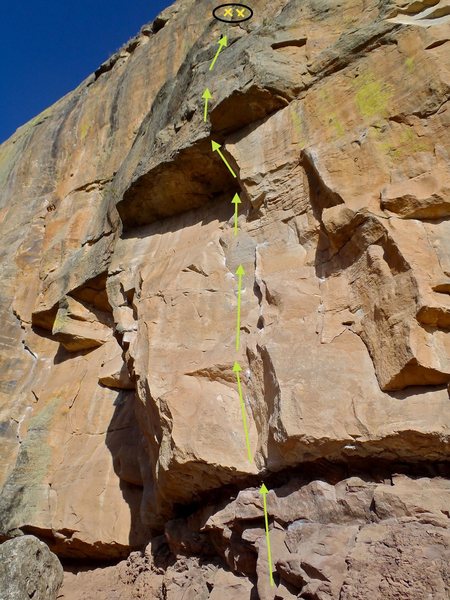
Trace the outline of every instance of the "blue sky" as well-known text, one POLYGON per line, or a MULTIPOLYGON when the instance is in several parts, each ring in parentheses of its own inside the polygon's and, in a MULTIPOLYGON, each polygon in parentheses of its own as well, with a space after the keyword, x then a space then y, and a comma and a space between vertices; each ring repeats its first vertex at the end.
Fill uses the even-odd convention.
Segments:
POLYGON ((0 14, 0 31, 2 64, 0 76, 0 143, 9 137, 15 130, 75 87, 115 51, 140 30, 141 26, 150 21, 164 8, 172 4, 172 0, 40 0, 18 0, 14 2, 4 2, 0 14))

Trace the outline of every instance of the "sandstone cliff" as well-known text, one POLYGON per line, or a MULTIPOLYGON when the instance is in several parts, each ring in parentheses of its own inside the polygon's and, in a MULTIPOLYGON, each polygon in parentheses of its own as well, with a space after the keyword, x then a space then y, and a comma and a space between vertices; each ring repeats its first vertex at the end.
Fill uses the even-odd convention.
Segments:
POLYGON ((442 0, 252 0, 253 18, 237 25, 213 20, 208 0, 179 0, 72 92, 22 128, 0 147, 1 354, 0 532, 3 540, 25 533, 37 535, 66 563, 68 572, 62 598, 273 599, 355 600, 384 598, 444 600, 450 598, 450 398, 450 106, 450 1, 442 0), (268 487, 267 504, 273 564, 268 561, 261 483, 268 487), (251 461, 247 455, 235 363, 241 364, 240 379, 251 461), (85 574, 79 566, 120 559, 127 561, 85 574), (221 34, 228 37, 214 68, 210 68, 221 34), (240 194, 238 236, 234 226, 234 194, 240 194), (208 117, 204 122, 204 88, 211 89, 208 117), (236 315, 241 306, 240 345, 236 351, 236 315), (212 150, 212 140, 221 145, 222 156, 212 150), (238 267, 244 271, 240 296, 238 267))

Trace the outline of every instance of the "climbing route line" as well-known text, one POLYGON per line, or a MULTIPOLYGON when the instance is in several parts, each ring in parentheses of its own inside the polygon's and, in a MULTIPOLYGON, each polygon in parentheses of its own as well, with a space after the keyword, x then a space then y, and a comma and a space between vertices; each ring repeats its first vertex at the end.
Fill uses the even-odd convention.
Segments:
MULTIPOLYGON (((251 449, 246 407, 242 388, 241 377, 242 368, 237 359, 234 363, 233 370, 236 376, 237 390, 240 404, 245 441, 245 445, 249 462, 253 464, 253 458, 251 449)), ((235 348, 236 352, 240 352, 241 342, 240 336, 241 328, 241 310, 243 283, 243 279, 245 275, 244 267, 241 263, 237 268, 235 274, 237 277, 237 298, 236 321, 235 348)), ((268 490, 265 484, 262 484, 260 491, 263 501, 265 528, 270 585, 274 587, 273 568, 271 550, 269 524, 267 505, 267 498, 268 490)), ((218 155, 225 165, 233 178, 237 178, 237 174, 226 158, 222 150, 222 145, 211 139, 211 145, 212 151, 218 155)), ((231 202, 234 207, 234 211, 233 226, 234 236, 238 236, 239 228, 239 206, 242 202, 240 196, 236 193, 231 202)), ((228 45, 228 36, 222 35, 218 43, 218 48, 212 61, 209 67, 209 71, 213 71, 221 53, 228 45)), ((208 111, 209 103, 212 99, 213 95, 207 86, 202 96, 204 103, 203 119, 206 123, 208 119, 208 111)), ((231 16, 224 14, 224 17, 231 16)), ((230 9, 226 9, 230 14, 230 9)), ((221 5, 225 7, 230 5, 221 5)), ((243 15, 236 15, 239 17, 243 15)))

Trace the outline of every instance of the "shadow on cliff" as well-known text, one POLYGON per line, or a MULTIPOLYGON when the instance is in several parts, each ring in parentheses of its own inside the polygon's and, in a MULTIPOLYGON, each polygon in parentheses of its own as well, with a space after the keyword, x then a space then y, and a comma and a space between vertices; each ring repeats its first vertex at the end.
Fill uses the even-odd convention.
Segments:
POLYGON ((120 390, 114 403, 115 409, 106 434, 106 445, 112 456, 114 472, 119 478, 121 493, 130 510, 129 545, 131 549, 141 549, 149 542, 151 535, 150 529, 143 524, 141 517, 141 504, 143 492, 143 485, 139 463, 140 443, 140 434, 134 410, 135 390, 120 390))
POLYGON ((174 157, 145 172, 136 180, 128 184, 122 198, 117 202, 116 207, 125 231, 154 224, 158 230, 164 224, 173 222, 173 217, 191 213, 193 218, 203 208, 215 203, 222 197, 228 197, 227 202, 232 209, 231 200, 235 192, 239 191, 236 179, 231 177, 227 168, 216 152, 212 152, 210 139, 196 141, 192 146, 178 151, 174 157))
POLYGON ((161 235, 187 229, 199 224, 205 226, 214 221, 224 222, 232 219, 234 212, 234 205, 230 202, 236 192, 237 194, 240 190, 237 185, 232 184, 227 192, 215 195, 202 206, 193 209, 187 208, 186 211, 182 211, 147 224, 138 225, 134 225, 124 221, 123 226, 122 239, 144 239, 156 235, 161 235))

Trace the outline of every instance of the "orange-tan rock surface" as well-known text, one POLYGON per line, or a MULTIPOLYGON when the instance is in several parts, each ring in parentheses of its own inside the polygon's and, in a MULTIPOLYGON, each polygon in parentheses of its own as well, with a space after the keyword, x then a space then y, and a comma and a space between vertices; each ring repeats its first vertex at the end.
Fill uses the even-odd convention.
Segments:
POLYGON ((128 565, 67 575, 62 597, 131 598, 226 598, 446 599, 450 593, 449 553, 450 325, 450 4, 445 0, 297 0, 253 1, 254 18, 235 26, 213 20, 210 1, 178 0, 70 94, 22 128, 0 147, 1 351, 0 538, 33 532, 64 560, 119 560, 136 551, 128 565), (270 586, 258 485, 268 481, 276 589, 270 586), (252 462, 248 458, 234 363, 239 363, 252 462), (239 351, 235 348, 239 266, 243 267, 239 351), (213 70, 209 69, 222 34, 229 39, 213 70), (211 89, 209 118, 204 122, 202 93, 211 89), (240 194, 238 232, 235 236, 233 196, 240 194), (218 142, 235 178, 210 142, 218 142), (133 568, 149 579, 140 588, 133 568))

